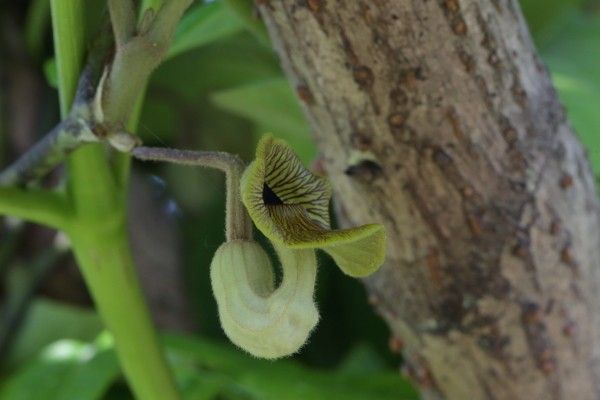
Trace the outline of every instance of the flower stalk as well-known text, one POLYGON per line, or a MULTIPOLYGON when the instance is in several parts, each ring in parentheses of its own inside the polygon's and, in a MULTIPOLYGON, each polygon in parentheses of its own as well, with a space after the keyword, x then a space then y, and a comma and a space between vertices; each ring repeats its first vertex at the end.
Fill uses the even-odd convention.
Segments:
POLYGON ((203 151, 195 151, 153 147, 145 147, 141 146, 133 149, 131 153, 135 158, 146 161, 158 161, 169 162, 182 165, 208 167, 220 170, 226 174, 226 235, 227 241, 241 240, 252 241, 252 224, 249 216, 241 200, 239 190, 241 178, 245 165, 238 156, 225 152, 203 151))

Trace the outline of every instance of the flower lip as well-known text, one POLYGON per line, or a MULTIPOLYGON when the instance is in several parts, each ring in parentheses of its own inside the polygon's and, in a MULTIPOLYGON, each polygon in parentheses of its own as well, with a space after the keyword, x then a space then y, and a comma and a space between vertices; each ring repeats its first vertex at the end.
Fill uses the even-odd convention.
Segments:
POLYGON ((329 205, 331 194, 331 187, 326 179, 316 176, 306 169, 291 148, 284 141, 265 135, 258 144, 255 159, 247 168, 242 179, 241 186, 242 200, 255 224, 268 238, 275 242, 291 248, 320 248, 329 253, 344 272, 352 276, 365 276, 377 269, 383 262, 385 250, 385 233, 382 226, 377 224, 366 225, 350 229, 330 230, 329 205))
POLYGON ((331 189, 327 180, 314 175, 304 167, 298 157, 288 145, 281 140, 268 136, 260 142, 257 151, 257 163, 262 162, 262 176, 263 204, 268 208, 275 205, 300 206, 311 220, 325 228, 329 228, 330 223, 329 216, 329 203, 331 196, 331 189))
POLYGON ((331 189, 328 182, 324 179, 314 175, 304 167, 292 149, 284 141, 266 135, 259 143, 256 153, 256 158, 246 170, 242 179, 242 199, 257 227, 273 240, 288 244, 292 244, 284 238, 292 239, 291 235, 282 230, 285 220, 278 223, 274 220, 291 214, 302 217, 303 225, 310 227, 318 226, 322 229, 329 229, 330 225, 329 214, 329 203, 331 196, 331 189))

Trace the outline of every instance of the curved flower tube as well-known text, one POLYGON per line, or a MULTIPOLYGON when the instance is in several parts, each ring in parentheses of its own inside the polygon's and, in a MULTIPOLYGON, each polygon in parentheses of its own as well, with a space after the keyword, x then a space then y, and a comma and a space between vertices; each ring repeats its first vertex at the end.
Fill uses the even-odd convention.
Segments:
POLYGON ((246 168, 241 183, 242 200, 255 224, 269 239, 286 247, 298 249, 319 248, 329 253, 344 273, 354 277, 362 277, 370 274, 379 268, 383 263, 385 255, 385 231, 381 224, 371 224, 348 229, 330 230, 329 203, 331 196, 331 188, 327 180, 316 176, 306 169, 291 148, 284 141, 265 135, 258 144, 255 160, 246 168))
POLYGON ((275 289, 273 272, 269 258, 263 249, 256 242, 236 240, 222 244, 217 251, 211 263, 211 281, 214 295, 217 302, 221 324, 226 334, 233 343, 257 357, 273 359, 289 355, 298 351, 307 340, 310 333, 317 324, 319 317, 313 297, 316 277, 316 258, 313 250, 295 250, 275 245, 283 270, 283 279, 279 287, 275 289))

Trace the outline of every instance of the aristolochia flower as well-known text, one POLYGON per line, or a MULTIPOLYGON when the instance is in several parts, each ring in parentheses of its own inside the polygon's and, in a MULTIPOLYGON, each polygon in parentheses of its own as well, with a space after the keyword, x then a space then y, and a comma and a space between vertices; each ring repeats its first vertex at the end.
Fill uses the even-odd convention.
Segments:
POLYGON ((176 162, 181 164, 213 167, 225 171, 227 178, 226 227, 227 242, 220 246, 212 261, 210 271, 213 291, 218 307, 220 321, 224 331, 233 343, 257 357, 274 359, 292 354, 300 349, 317 323, 319 316, 314 300, 314 294, 317 266, 315 249, 320 248, 329 253, 344 272, 352 276, 365 276, 375 271, 384 262, 385 232, 380 224, 372 224, 350 229, 330 230, 329 209, 331 190, 327 180, 315 176, 305 169, 295 154, 283 141, 267 136, 260 141, 255 160, 246 169, 241 179, 243 164, 237 157, 221 152, 198 152, 159 148, 139 147, 128 149, 136 144, 125 140, 119 145, 139 159, 176 162), (270 259, 260 245, 252 240, 252 225, 250 218, 272 242, 281 264, 282 276, 280 284, 276 287, 270 259))
POLYGON ((248 166, 242 178, 241 187, 242 200, 256 226, 273 242, 294 249, 320 248, 330 254, 342 271, 351 276, 358 277, 369 275, 380 267, 384 260, 385 252, 385 231, 381 224, 371 224, 349 229, 332 230, 330 226, 329 209, 331 190, 329 183, 324 179, 316 176, 306 169, 291 148, 284 141, 265 135, 258 144, 255 160, 248 166))
MULTIPOLYGON (((303 346, 319 318, 314 299, 314 293, 317 265, 314 249, 319 248, 329 253, 344 272, 352 276, 365 276, 373 272, 384 262, 385 232, 380 224, 372 224, 350 229, 334 230, 330 229, 329 208, 331 189, 327 181, 314 175, 305 168, 286 142, 267 136, 260 141, 254 161, 246 169, 239 185, 243 206, 239 201, 238 193, 229 192, 228 213, 234 235, 217 250, 211 265, 211 281, 214 295, 218 305, 220 322, 229 339, 241 348, 258 357, 274 359, 292 354, 303 346), (245 212, 232 212, 236 204, 246 208, 255 225, 271 240, 281 263, 282 280, 277 288, 269 258, 262 248, 251 239, 250 223, 245 212)), ((233 168, 229 168, 229 182, 237 182, 238 172, 233 168)), ((238 185, 228 184, 228 188, 232 189, 238 185)))

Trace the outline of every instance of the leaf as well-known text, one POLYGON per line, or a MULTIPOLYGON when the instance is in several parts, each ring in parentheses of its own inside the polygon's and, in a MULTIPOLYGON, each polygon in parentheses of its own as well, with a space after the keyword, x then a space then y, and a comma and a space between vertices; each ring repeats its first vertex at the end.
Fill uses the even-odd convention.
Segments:
POLYGON ((103 336, 94 343, 88 344, 73 340, 66 339, 55 343, 45 349, 35 361, 27 365, 6 381, 0 391, 0 400, 94 400, 100 398, 120 374, 120 368, 115 354, 112 348, 112 341, 103 336))
POLYGON ((8 353, 5 365, 9 367, 14 366, 38 353, 42 348, 55 341, 61 339, 93 340, 102 330, 102 324, 99 318, 94 312, 73 306, 69 306, 49 300, 36 300, 32 304, 17 338, 8 353))
POLYGON ((315 148, 310 138, 308 125, 303 115, 297 100, 287 80, 282 77, 278 77, 218 92, 212 95, 211 99, 216 105, 233 113, 250 119, 277 136, 282 138, 289 142, 304 163, 311 161, 315 154, 315 148))
POLYGON ((229 376, 231 380, 223 379, 221 389, 229 391, 238 390, 240 394, 236 398, 251 398, 264 400, 303 399, 319 400, 338 399, 360 400, 364 399, 393 400, 417 400, 418 395, 407 381, 401 378, 397 372, 387 371, 368 373, 354 373, 309 369, 289 360, 275 362, 251 358, 229 346, 222 345, 199 337, 187 337, 171 335, 164 338, 171 356, 186 357, 194 361, 187 364, 196 366, 198 376, 202 377, 205 371, 217 371, 229 376))
POLYGON ((147 100, 143 111, 139 130, 145 142, 155 141, 160 135, 160 145, 169 145, 171 140, 185 136, 196 139, 192 142, 187 141, 189 146, 211 146, 215 149, 232 151, 244 156, 251 147, 254 139, 254 125, 248 120, 241 118, 232 118, 231 113, 218 108, 210 102, 208 96, 214 92, 282 75, 277 60, 271 50, 261 45, 249 34, 242 32, 199 48, 195 48, 160 66, 153 75, 147 100), (220 148, 224 143, 229 145, 220 148))
POLYGON ((542 56, 548 64, 550 69, 561 100, 566 106, 569 118, 581 139, 589 151, 589 156, 595 172, 600 174, 600 113, 598 113, 598 104, 600 104, 600 54, 600 18, 587 18, 579 16, 570 19, 567 28, 561 34, 556 36, 549 45, 542 50, 542 56))
POLYGON ((338 372, 350 374, 360 374, 378 372, 385 370, 385 362, 372 345, 365 343, 361 343, 354 346, 344 359, 338 368, 338 372))
POLYGON ((58 88, 58 79, 57 72, 56 59, 53 57, 48 59, 44 62, 43 69, 44 75, 49 86, 53 88, 58 88))
POLYGON ((212 99, 215 104, 236 114, 241 115, 259 122, 271 125, 279 131, 283 131, 290 135, 302 136, 307 134, 308 128, 294 95, 287 80, 283 77, 266 80, 256 83, 252 83, 247 85, 218 92, 212 95, 212 99))
POLYGON ((117 357, 114 351, 112 337, 105 331, 92 345, 88 344, 83 347, 78 362, 69 375, 62 383, 59 395, 55 400, 76 400, 95 399, 100 397, 116 379, 120 377, 121 371, 117 357))
MULTIPOLYGON (((259 44, 253 37, 246 33, 239 33, 234 35, 189 51, 161 65, 153 75, 150 85, 161 89, 161 101, 171 100, 175 94, 182 96, 175 105, 181 108, 180 104, 182 100, 188 101, 191 106, 196 104, 199 99, 215 91, 227 89, 257 81, 282 76, 277 60, 272 51, 259 44), (163 93, 168 89, 167 93, 174 93, 169 97, 163 93)), ((157 97, 151 88, 150 93, 151 97, 157 97)))
POLYGON ((236 16, 248 31, 252 33, 260 43, 270 47, 270 41, 266 27, 256 12, 255 4, 253 0, 222 0, 227 7, 231 10, 232 14, 236 16))
POLYGON ((582 6, 585 0, 521 0, 521 5, 531 32, 538 43, 545 41, 546 38, 562 26, 565 15, 575 12, 582 6))
MULTIPOLYGON (((258 399, 265 400, 308 399, 315 400, 342 399, 415 400, 419 398, 408 382, 400 377, 398 372, 370 367, 371 372, 354 368, 337 371, 327 370, 307 369, 291 359, 275 362, 253 358, 230 346, 202 338, 178 335, 167 335, 162 339, 167 348, 168 359, 184 398, 191 400, 207 400, 217 398, 243 400, 258 399)), ((100 398, 119 376, 119 367, 110 336, 105 332, 91 344, 73 340, 62 340, 49 346, 31 363, 4 381, 0 387, 0 400, 90 400, 100 398)), ((355 357, 373 359, 366 351, 355 357)))
POLYGON ((196 400, 229 399, 249 399, 251 398, 239 387, 231 376, 218 370, 206 369, 199 370, 196 360, 187 354, 178 354, 170 350, 168 354, 171 367, 174 372, 178 386, 182 393, 184 399, 196 400))
POLYGON ((241 21, 231 13, 231 11, 220 2, 207 3, 195 7, 184 15, 177 28, 172 45, 168 53, 167 58, 173 57, 181 53, 217 40, 241 31, 244 27, 241 21))

